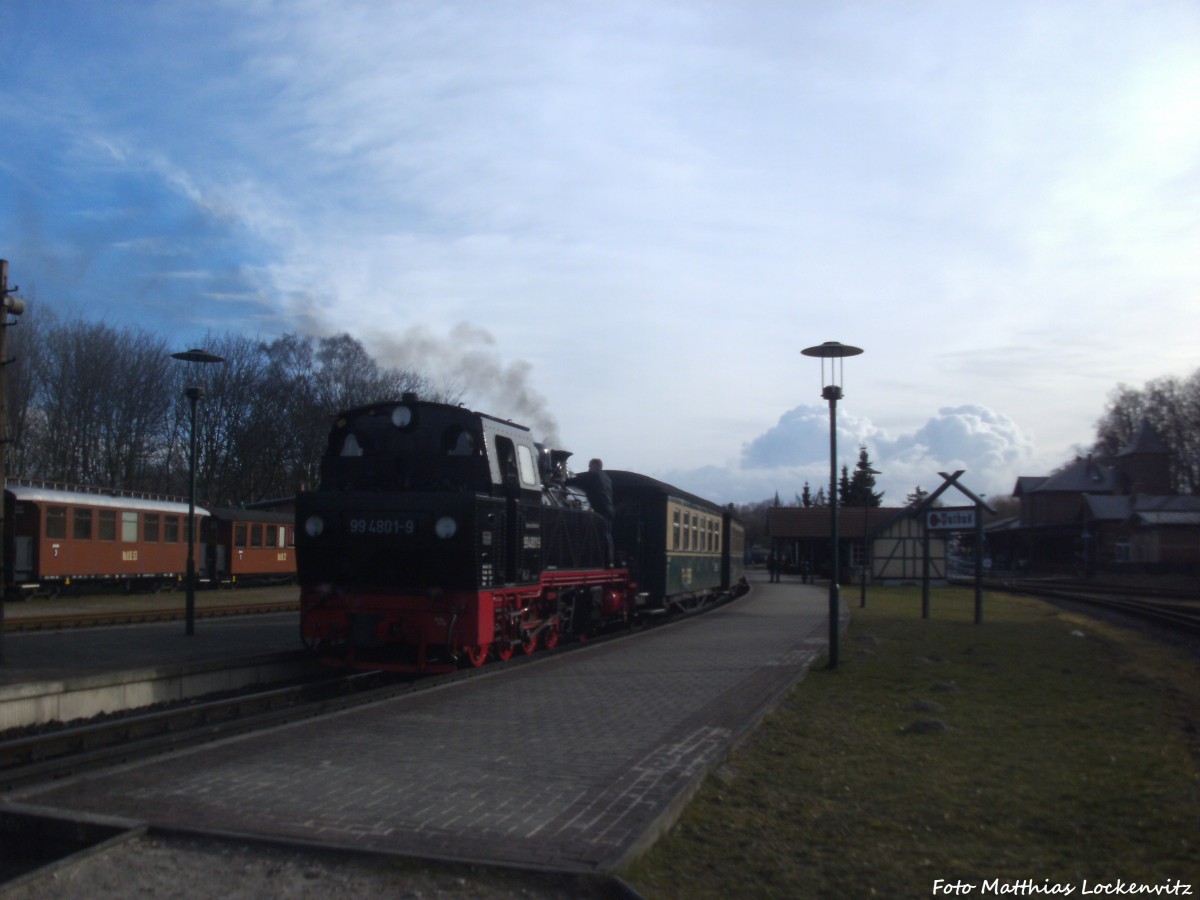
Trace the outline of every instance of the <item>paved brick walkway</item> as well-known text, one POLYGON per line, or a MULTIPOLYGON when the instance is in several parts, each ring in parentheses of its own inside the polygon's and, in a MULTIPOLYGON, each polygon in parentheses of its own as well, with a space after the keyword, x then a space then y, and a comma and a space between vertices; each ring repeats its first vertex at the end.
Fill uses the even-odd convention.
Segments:
POLYGON ((722 758, 735 738, 804 674, 811 660, 824 651, 827 636, 826 593, 810 585, 759 583, 739 602, 669 628, 646 631, 627 640, 600 644, 528 667, 184 752, 149 762, 25 792, 14 799, 27 804, 135 818, 159 826, 294 839, 408 855, 593 871, 613 868, 655 836, 706 770, 722 758))

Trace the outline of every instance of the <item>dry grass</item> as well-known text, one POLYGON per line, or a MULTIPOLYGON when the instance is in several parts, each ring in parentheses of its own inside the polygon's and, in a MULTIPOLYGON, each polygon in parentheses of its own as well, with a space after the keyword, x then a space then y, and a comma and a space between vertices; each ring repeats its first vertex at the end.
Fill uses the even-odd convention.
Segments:
POLYGON ((1066 613, 1040 601, 987 595, 984 626, 974 626, 971 591, 951 588, 934 592, 932 621, 921 621, 919 592, 910 588, 874 588, 866 611, 855 608, 838 671, 815 668, 748 743, 708 781, 673 830, 623 875, 648 897, 929 897, 936 878, 980 884, 986 879, 1074 884, 1182 879, 1200 893, 1200 661, 1132 632, 1066 613), (911 733, 915 723, 925 720, 931 732, 911 733))

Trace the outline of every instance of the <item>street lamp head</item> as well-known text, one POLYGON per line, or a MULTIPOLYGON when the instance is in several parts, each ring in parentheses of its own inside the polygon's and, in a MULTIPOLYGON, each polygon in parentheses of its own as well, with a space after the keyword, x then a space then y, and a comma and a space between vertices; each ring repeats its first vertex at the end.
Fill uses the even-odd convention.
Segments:
POLYGON ((217 363, 224 362, 223 358, 198 348, 195 348, 172 354, 173 359, 196 363, 217 363))
POLYGON ((802 355, 821 358, 822 397, 833 402, 842 398, 842 385, 844 381, 844 368, 837 365, 837 360, 863 353, 861 348, 843 344, 837 341, 828 341, 821 344, 807 348, 801 351, 802 355), (826 383, 825 370, 825 359, 831 360, 830 367, 829 384, 826 383))
POLYGON ((840 358, 858 355, 864 352, 861 348, 843 344, 837 341, 828 341, 801 351, 803 355, 822 358, 840 358))

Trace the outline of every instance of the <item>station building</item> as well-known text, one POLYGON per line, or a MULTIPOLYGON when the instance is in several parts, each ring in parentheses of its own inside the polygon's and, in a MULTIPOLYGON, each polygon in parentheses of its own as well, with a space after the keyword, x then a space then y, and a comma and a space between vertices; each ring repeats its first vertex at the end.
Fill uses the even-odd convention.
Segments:
MULTIPOLYGON (((910 507, 865 507, 843 506, 838 509, 840 584, 860 583, 865 571, 869 581, 917 581, 924 577, 926 552, 929 558, 929 577, 934 580, 945 580, 947 569, 947 546, 945 536, 937 532, 926 533, 920 513, 910 507)), ((831 516, 829 507, 773 507, 768 510, 768 533, 772 550, 787 572, 812 575, 824 579, 829 577, 832 557, 831 516)))
POLYGON ((1098 572, 1194 572, 1200 569, 1200 497, 1178 495, 1171 487, 1169 449, 1150 425, 1144 420, 1128 444, 1111 461, 1081 456, 1052 475, 1019 477, 1012 494, 1020 501, 1020 516, 990 524, 986 530, 987 547, 996 568, 1034 573, 1088 575, 1098 572))

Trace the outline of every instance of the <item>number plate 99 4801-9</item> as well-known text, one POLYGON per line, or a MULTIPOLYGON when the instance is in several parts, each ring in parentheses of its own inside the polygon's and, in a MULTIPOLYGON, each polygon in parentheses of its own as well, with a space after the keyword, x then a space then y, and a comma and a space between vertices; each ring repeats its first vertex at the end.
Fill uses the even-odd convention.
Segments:
POLYGON ((380 516, 363 517, 351 517, 348 521, 348 530, 351 535, 390 536, 405 536, 414 534, 418 531, 419 524, 416 518, 408 517, 380 516))

